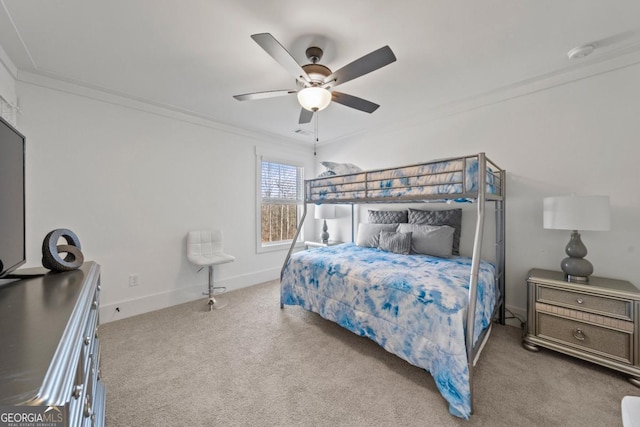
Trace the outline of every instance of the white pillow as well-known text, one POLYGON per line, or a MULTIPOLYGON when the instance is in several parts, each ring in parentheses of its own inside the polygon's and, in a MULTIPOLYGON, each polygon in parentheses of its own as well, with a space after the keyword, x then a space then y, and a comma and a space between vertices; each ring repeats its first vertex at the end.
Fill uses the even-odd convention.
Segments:
POLYGON ((398 232, 412 232, 411 245, 411 253, 422 254, 445 258, 448 258, 452 256, 454 228, 449 226, 435 226, 424 224, 399 224, 397 228, 398 232))
POLYGON ((356 245, 363 247, 368 247, 377 248, 379 243, 379 236, 381 231, 388 231, 395 232, 398 224, 380 224, 364 223, 360 223, 358 229, 358 234, 356 240, 356 245))

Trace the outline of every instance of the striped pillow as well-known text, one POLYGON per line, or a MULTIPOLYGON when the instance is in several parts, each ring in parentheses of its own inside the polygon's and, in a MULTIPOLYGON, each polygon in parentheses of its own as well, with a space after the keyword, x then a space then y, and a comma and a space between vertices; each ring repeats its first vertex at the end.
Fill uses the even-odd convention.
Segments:
POLYGON ((412 232, 398 233, 398 232, 380 231, 378 249, 405 255, 409 254, 411 249, 411 240, 412 232))

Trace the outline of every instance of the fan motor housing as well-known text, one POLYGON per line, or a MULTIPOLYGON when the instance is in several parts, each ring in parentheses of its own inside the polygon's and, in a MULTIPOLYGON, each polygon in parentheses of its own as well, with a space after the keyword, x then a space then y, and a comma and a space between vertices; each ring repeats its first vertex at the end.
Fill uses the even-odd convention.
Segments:
POLYGON ((309 64, 302 66, 303 70, 307 73, 313 83, 322 83, 326 77, 332 74, 332 71, 327 67, 323 65, 315 63, 316 64, 309 64))

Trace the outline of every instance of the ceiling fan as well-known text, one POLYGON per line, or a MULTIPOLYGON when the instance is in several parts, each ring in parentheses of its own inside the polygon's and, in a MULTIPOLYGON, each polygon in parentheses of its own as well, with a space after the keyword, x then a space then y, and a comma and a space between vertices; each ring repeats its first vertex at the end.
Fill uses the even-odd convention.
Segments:
POLYGON ((374 112, 380 105, 358 97, 333 90, 334 87, 376 70, 397 60, 389 46, 382 47, 350 63, 334 72, 327 67, 319 63, 323 53, 321 48, 313 46, 308 48, 305 53, 311 63, 301 66, 291 55, 270 33, 253 34, 251 38, 291 74, 295 77, 298 89, 278 90, 235 95, 234 98, 240 101, 261 99, 288 95, 297 93, 298 100, 302 107, 298 123, 310 123, 314 113, 327 107, 331 101, 368 113, 374 112))

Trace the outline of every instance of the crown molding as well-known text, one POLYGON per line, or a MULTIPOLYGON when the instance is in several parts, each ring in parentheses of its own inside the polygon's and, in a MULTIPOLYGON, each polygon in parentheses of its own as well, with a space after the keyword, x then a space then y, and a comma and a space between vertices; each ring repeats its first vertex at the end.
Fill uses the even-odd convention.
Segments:
POLYGON ((389 133, 398 130, 422 125, 426 122, 437 120, 450 116, 460 114, 550 89, 640 64, 640 44, 635 44, 605 55, 596 56, 590 60, 585 59, 580 62, 559 70, 507 85, 482 93, 460 99, 417 113, 406 119, 388 126, 356 132, 317 144, 321 146, 361 138, 374 133, 378 134, 382 132, 389 133))
POLYGON ((295 147, 300 148, 300 141, 292 138, 288 140, 279 135, 242 128, 220 122, 214 118, 174 106, 162 104, 128 95, 100 87, 79 82, 73 79, 68 79, 52 73, 39 69, 37 73, 28 71, 18 70, 16 81, 83 97, 98 101, 173 119, 223 132, 240 136, 285 147, 295 147))
POLYGON ((17 79, 18 71, 17 67, 15 65, 11 60, 4 49, 3 49, 1 45, 0 46, 0 64, 2 64, 9 74, 15 79, 17 79))
MULTIPOLYGON (((419 126, 427 122, 432 121, 478 109, 593 77, 635 65, 640 64, 640 44, 633 44, 625 48, 582 59, 565 68, 507 85, 482 93, 463 98, 417 113, 392 125, 377 127, 344 135, 340 137, 320 142, 317 146, 325 146, 331 144, 365 137, 373 133, 388 132, 419 126)), ((0 60, 6 67, 5 58, 11 68, 10 72, 15 73, 17 81, 47 88, 178 120, 257 140, 268 142, 286 147, 300 147, 301 142, 297 139, 249 128, 242 128, 220 122, 214 118, 174 106, 157 103, 68 78, 40 69, 36 72, 18 70, 0 46, 0 60)))

